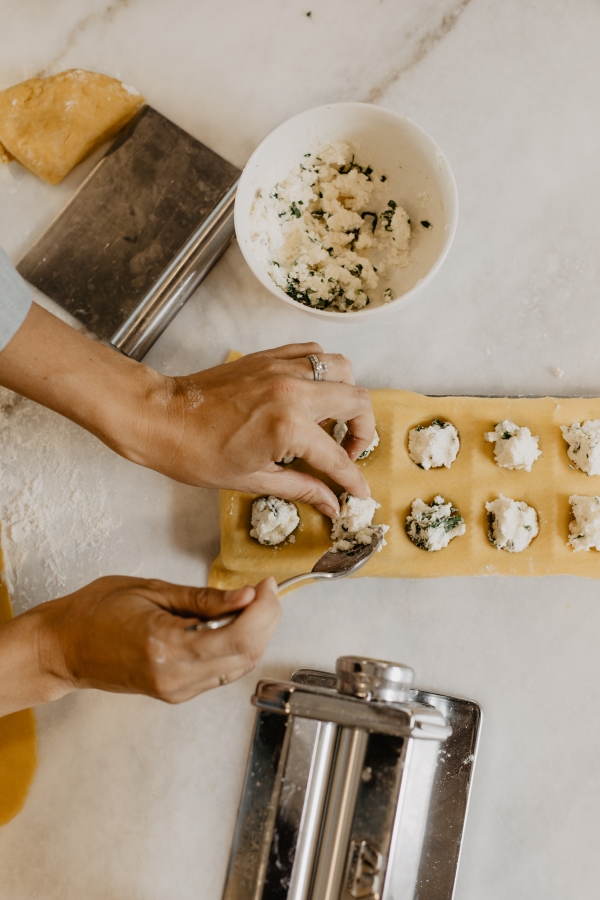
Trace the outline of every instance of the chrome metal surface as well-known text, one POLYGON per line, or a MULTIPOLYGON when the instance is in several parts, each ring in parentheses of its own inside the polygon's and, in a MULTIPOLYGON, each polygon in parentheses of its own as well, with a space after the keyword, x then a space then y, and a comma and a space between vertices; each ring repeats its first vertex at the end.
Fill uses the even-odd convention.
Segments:
POLYGON ((238 180, 232 185, 212 211, 197 229, 129 317, 111 338, 110 343, 117 349, 134 359, 141 360, 226 250, 234 236, 233 212, 238 180))
POLYGON ((338 746, 331 778, 331 784, 316 867, 315 879, 310 900, 339 900, 344 872, 348 855, 348 844, 354 816, 354 809, 361 779, 368 740, 368 733, 364 729, 343 727, 340 731, 338 746))
POLYGON ((409 667, 385 661, 369 659, 355 656, 339 657, 336 665, 337 689, 340 693, 349 694, 367 700, 377 700, 400 703, 408 700, 408 693, 414 681, 414 670, 409 667))
POLYGON ((206 619, 196 624, 189 626, 185 631, 194 631, 217 630, 231 624, 239 615, 241 611, 236 611, 232 613, 225 613, 213 618, 206 619))
POLYGON ((332 722, 343 727, 355 727, 386 734, 443 742, 452 732, 442 714, 432 707, 410 701, 403 704, 369 701, 343 694, 333 690, 288 682, 270 681, 260 681, 251 702, 258 708, 289 715, 332 722))
MULTIPOLYGON (((482 720, 482 714, 478 705, 472 701, 427 691, 410 690, 409 699, 435 708, 444 715, 452 731, 438 753, 417 881, 415 900, 453 900, 467 817, 482 720)), ((291 681, 335 691, 338 678, 332 673, 309 669, 298 669, 291 675, 291 681)))
POLYGON ((415 900, 450 900, 454 897, 478 749, 482 720, 481 708, 473 701, 426 691, 411 691, 411 696, 418 702, 431 705, 444 715, 453 733, 439 750, 419 870, 415 900))
POLYGON ((240 171, 148 105, 141 110, 117 138, 62 211, 18 265, 19 272, 39 290, 57 302, 101 338, 139 360, 228 245, 233 233, 233 194, 240 171))
POLYGON ((309 784, 306 793, 303 813, 293 861, 293 868, 286 900, 308 900, 313 877, 315 862, 321 834, 321 826, 329 789, 331 767, 339 729, 331 722, 319 722, 317 736, 314 747, 309 784))
MULTIPOLYGON (((336 675, 297 669, 291 682, 259 681, 253 701, 258 709, 253 745, 224 894, 225 900, 353 900, 413 900, 432 787, 437 773, 438 751, 452 732, 440 710, 410 698, 400 703, 359 697, 338 692, 336 675)), ((406 666, 359 658, 361 674, 388 674, 386 681, 405 686, 411 672, 406 666)), ((344 672, 352 658, 342 659, 337 667, 344 672)))

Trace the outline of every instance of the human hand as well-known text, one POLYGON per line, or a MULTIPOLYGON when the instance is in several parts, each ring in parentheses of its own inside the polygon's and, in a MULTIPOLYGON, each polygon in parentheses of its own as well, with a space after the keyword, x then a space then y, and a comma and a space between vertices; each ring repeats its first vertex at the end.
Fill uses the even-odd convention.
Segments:
POLYGON ((355 386, 350 361, 341 355, 325 354, 318 344, 296 344, 252 354, 238 360, 185 377, 168 378, 158 375, 141 411, 142 419, 122 455, 183 482, 205 487, 220 487, 255 493, 270 493, 279 497, 312 503, 327 515, 334 516, 340 511, 336 495, 319 478, 278 465, 286 457, 300 457, 357 497, 369 496, 369 487, 354 461, 373 439, 375 424, 368 390, 355 386), (349 422, 349 432, 342 448, 318 424, 329 417, 349 422), (323 381, 315 382, 308 354, 316 354, 327 366, 323 381))
POLYGON ((85 337, 34 303, 23 325, 0 354, 0 383, 72 419, 126 458, 188 484, 263 493, 310 502, 330 517, 340 512, 337 497, 319 478, 277 465, 285 456, 301 457, 358 498, 369 496, 369 487, 354 461, 373 439, 375 424, 368 390, 354 386, 351 363, 343 356, 324 353, 318 343, 295 344, 246 356, 239 360, 184 377, 167 377, 85 337), (330 417, 349 422, 349 432, 342 448, 317 424, 330 417), (316 354, 328 367, 323 381, 315 382, 308 354, 316 354))
POLYGON ((170 703, 179 703, 226 682, 235 681, 255 667, 277 626, 281 611, 274 579, 268 578, 255 587, 223 592, 215 589, 186 587, 160 581, 118 576, 101 578, 68 596, 39 605, 0 628, 0 715, 37 703, 56 699, 79 688, 95 688, 113 692, 146 694, 170 703), (234 622, 218 630, 188 630, 203 619, 237 609, 244 609, 234 622))

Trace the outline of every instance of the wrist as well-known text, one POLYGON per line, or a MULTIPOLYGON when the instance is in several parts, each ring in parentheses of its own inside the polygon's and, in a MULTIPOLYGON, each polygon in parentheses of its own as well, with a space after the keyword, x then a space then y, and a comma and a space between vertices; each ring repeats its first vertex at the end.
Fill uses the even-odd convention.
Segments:
POLYGON ((86 419, 78 422, 98 437, 113 450, 125 458, 139 465, 151 467, 152 450, 163 431, 167 430, 168 419, 167 408, 173 392, 172 379, 142 364, 121 356, 112 350, 100 391, 87 392, 90 407, 86 419))
POLYGON ((52 626, 53 612, 51 601, 15 618, 0 628, 0 716, 32 706, 58 699, 74 689, 74 684, 67 674, 59 638, 52 626))

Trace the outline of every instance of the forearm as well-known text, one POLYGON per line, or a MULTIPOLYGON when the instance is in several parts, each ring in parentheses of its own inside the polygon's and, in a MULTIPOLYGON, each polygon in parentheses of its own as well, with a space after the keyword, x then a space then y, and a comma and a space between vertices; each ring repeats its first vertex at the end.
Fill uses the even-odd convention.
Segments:
POLYGON ((129 436, 135 431, 135 422, 143 420, 142 407, 148 395, 156 389, 162 377, 152 370, 81 334, 34 303, 20 329, 0 354, 0 384, 65 416, 90 431, 118 452, 130 458, 135 457, 135 447, 130 446, 129 436))
POLYGON ((58 676, 52 661, 53 651, 46 627, 46 608, 42 606, 19 617, 0 627, 0 717, 19 710, 57 699, 73 689, 68 682, 58 676))

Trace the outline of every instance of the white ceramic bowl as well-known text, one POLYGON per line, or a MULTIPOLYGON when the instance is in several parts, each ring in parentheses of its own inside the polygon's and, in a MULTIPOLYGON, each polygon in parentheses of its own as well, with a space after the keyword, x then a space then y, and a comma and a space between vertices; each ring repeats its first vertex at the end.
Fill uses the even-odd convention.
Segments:
POLYGON ((288 305, 311 315, 348 322, 356 321, 406 306, 431 280, 438 271, 450 248, 456 229, 458 214, 457 188, 451 169, 441 149, 425 131, 410 120, 393 112, 365 103, 337 103, 308 110, 286 121, 267 136, 251 156, 241 176, 235 203, 235 227, 237 239, 246 261, 256 276, 268 290, 288 305), (387 175, 385 199, 387 194, 405 208, 414 227, 411 243, 411 261, 407 267, 396 270, 386 282, 391 286, 395 299, 387 303, 375 300, 366 308, 345 313, 331 310, 318 310, 297 302, 276 286, 255 255, 250 236, 250 212, 258 190, 271 190, 277 181, 283 180, 302 160, 306 153, 316 153, 326 145, 337 140, 347 141, 356 149, 358 161, 387 175), (431 222, 429 230, 419 225, 421 221, 431 222))

